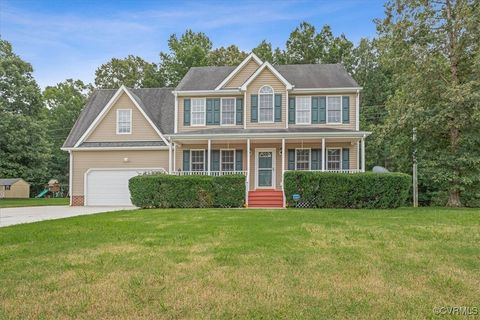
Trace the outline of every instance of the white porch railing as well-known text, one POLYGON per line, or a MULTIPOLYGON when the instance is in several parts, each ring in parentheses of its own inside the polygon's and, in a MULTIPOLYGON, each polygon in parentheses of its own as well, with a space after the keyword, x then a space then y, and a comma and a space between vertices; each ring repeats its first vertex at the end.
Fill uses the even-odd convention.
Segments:
POLYGON ((173 172, 170 174, 175 175, 182 176, 197 175, 208 176, 206 175, 213 176, 237 175, 235 174, 243 175, 247 175, 247 171, 245 170, 241 170, 243 171, 209 171, 211 172, 205 171, 179 171, 173 172))

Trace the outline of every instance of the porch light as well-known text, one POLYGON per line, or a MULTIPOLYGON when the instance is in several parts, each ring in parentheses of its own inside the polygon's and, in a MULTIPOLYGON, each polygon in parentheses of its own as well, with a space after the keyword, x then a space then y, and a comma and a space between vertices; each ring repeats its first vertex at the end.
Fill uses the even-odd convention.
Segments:
POLYGON ((129 163, 129 158, 125 157, 123 160, 123 162, 127 163, 128 161, 129 163))

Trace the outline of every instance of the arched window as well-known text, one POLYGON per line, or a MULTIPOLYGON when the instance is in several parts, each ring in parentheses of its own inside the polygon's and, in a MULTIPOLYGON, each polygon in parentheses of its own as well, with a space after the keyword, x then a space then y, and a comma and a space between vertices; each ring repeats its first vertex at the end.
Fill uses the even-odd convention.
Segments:
POLYGON ((262 86, 259 91, 259 122, 274 122, 274 93, 273 89, 269 86, 262 86))

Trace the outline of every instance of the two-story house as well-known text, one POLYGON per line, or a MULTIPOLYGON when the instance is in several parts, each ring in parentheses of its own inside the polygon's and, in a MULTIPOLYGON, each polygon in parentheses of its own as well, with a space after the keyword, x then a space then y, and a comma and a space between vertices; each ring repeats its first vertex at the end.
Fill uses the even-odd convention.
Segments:
POLYGON ((247 193, 245 199, 247 207, 283 206, 283 177, 286 170, 303 170, 351 173, 364 171, 364 139, 370 133, 359 130, 359 87, 341 64, 275 65, 261 61, 253 52, 237 67, 192 67, 176 88, 131 89, 123 87, 117 90, 97 90, 92 95, 63 146, 70 154, 70 181, 71 205, 131 205, 127 179, 142 172, 157 171, 178 175, 209 175, 246 174, 247 193))

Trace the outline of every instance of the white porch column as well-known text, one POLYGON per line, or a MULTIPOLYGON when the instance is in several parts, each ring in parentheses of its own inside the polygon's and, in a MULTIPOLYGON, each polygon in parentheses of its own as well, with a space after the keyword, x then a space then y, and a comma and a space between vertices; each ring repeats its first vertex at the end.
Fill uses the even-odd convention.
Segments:
POLYGON ((364 172, 365 172, 365 137, 362 137, 361 142, 361 171, 364 172))
POLYGON ((176 170, 176 144, 173 144, 173 163, 172 168, 174 169, 172 169, 174 173, 176 170))
POLYGON ((321 154, 322 160, 322 169, 321 167, 322 173, 323 171, 324 173, 326 166, 325 162, 326 163, 325 146, 325 138, 322 138, 322 156, 321 154))
POLYGON ((285 164, 285 154, 287 153, 285 149, 285 140, 286 139, 282 138, 282 148, 281 146, 282 154, 282 171, 281 169, 282 174, 282 178, 281 182, 283 197, 283 206, 285 209, 286 205, 286 202, 284 188, 284 182, 285 164))
POLYGON ((246 182, 246 192, 245 199, 246 205, 248 208, 248 196, 250 181, 250 139, 247 139, 247 149, 246 153, 247 159, 247 163, 246 182))
POLYGON ((168 168, 170 175, 172 172, 172 143, 170 143, 169 146, 169 170, 168 168))
POLYGON ((207 162, 207 170, 209 176, 211 172, 211 170, 210 172, 211 164, 211 141, 212 140, 208 139, 208 146, 207 153, 208 151, 207 157, 208 161, 207 162))

